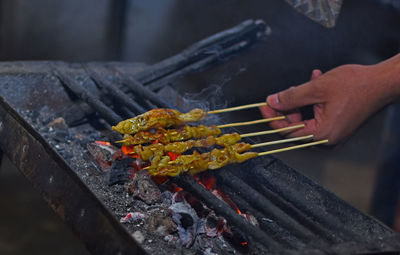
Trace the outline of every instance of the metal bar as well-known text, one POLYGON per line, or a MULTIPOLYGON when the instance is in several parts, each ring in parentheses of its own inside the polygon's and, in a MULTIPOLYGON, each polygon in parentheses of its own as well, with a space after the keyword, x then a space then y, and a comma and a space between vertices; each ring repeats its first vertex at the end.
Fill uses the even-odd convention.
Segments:
POLYGON ((0 148, 9 157, 11 161, 33 185, 37 189, 41 192, 47 202, 63 221, 70 225, 75 233, 82 239, 89 251, 95 254, 145 254, 144 250, 138 245, 126 230, 83 183, 57 152, 53 150, 43 137, 34 129, 6 102, 4 98, 0 97, 0 148))
POLYGON ((213 174, 218 178, 218 180, 228 186, 233 188, 245 199, 251 203, 253 207, 257 208, 258 210, 262 212, 268 217, 275 221, 281 226, 307 244, 311 240, 315 239, 319 239, 319 237, 315 236, 312 232, 288 216, 284 211, 277 207, 251 187, 244 182, 236 176, 227 171, 221 170, 223 171, 217 171, 213 174))
MULTIPOLYGON (((92 79, 98 86, 106 89, 109 94, 113 97, 120 103, 124 105, 131 111, 137 114, 140 114, 145 112, 146 110, 129 97, 115 85, 111 84, 107 79, 101 77, 99 73, 89 64, 82 64, 83 68, 87 71, 88 74, 92 79)), ((133 117, 135 116, 130 116, 133 117)))
POLYGON ((286 213, 308 228, 313 232, 319 236, 326 240, 330 243, 336 243, 344 241, 334 232, 315 221, 309 216, 303 213, 302 211, 288 203, 288 202, 284 200, 265 186, 258 185, 257 188, 258 192, 264 196, 269 199, 286 213))
POLYGON ((304 247, 305 243, 297 238, 290 235, 289 231, 285 230, 280 226, 273 220, 268 218, 261 212, 257 210, 247 201, 243 198, 232 188, 227 185, 222 184, 218 183, 218 188, 221 188, 223 192, 229 196, 242 213, 248 212, 257 218, 259 224, 261 228, 264 232, 283 245, 285 245, 294 249, 298 249, 304 247))
POLYGON ((224 202, 219 199, 188 175, 185 174, 174 178, 170 178, 170 180, 186 191, 189 192, 202 201, 210 208, 212 209, 218 214, 222 216, 231 224, 233 224, 241 229, 244 233, 248 235, 271 251, 274 252, 280 251, 280 254, 286 254, 281 251, 285 249, 282 246, 262 231, 254 226, 248 223, 245 219, 232 209, 224 202))
POLYGON ((133 78, 128 76, 124 76, 120 75, 120 72, 116 69, 115 69, 121 80, 123 84, 127 86, 134 94, 147 99, 159 107, 165 108, 169 108, 167 103, 163 100, 156 94, 150 89, 146 87, 141 83, 137 80, 133 78))
POLYGON ((73 79, 67 75, 63 73, 59 67, 55 67, 54 71, 55 75, 59 78, 63 85, 69 89, 78 97, 84 101, 90 106, 98 112, 109 124, 114 125, 123 119, 98 99, 81 86, 73 79))
MULTIPOLYGON (((325 211, 321 211, 319 207, 311 206, 304 197, 300 197, 302 196, 300 192, 296 192, 293 188, 289 193, 287 185, 291 185, 285 182, 281 182, 276 179, 271 183, 271 178, 268 178, 267 173, 265 169, 260 167, 249 168, 246 174, 247 178, 251 179, 259 185, 263 185, 273 190, 279 191, 279 196, 280 196, 307 215, 312 219, 312 222, 316 222, 324 226, 329 229, 342 240, 347 241, 351 240, 355 240, 360 241, 364 239, 361 233, 357 233, 347 228, 347 226, 340 222, 337 217, 329 214, 325 211), (285 188, 281 185, 286 185, 286 188, 285 188)), ((269 166, 273 168, 277 161, 275 161, 269 166)))

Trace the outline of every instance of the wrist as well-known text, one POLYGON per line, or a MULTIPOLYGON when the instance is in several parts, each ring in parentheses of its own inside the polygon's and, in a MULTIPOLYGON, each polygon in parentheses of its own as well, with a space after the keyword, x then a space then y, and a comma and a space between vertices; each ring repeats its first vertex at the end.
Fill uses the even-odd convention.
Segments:
POLYGON ((386 104, 392 103, 400 99, 400 54, 397 55, 387 60, 372 66, 370 66, 371 70, 370 75, 372 75, 371 79, 375 84, 378 88, 382 95, 382 100, 384 100, 386 104))

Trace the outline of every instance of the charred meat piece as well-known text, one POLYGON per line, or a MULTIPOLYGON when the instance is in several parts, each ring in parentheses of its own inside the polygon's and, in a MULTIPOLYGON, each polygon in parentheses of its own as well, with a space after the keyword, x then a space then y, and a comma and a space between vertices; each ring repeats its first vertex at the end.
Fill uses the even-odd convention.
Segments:
POLYGON ((207 112, 201 109, 196 108, 187 113, 182 113, 176 110, 170 109, 158 108, 160 109, 154 109, 130 119, 125 120, 120 122, 115 126, 112 127, 113 130, 117 131, 122 134, 133 134, 142 131, 148 130, 152 128, 160 128, 176 126, 180 126, 188 122, 194 122, 198 121, 202 119, 206 116, 207 112))
POLYGON ((196 151, 190 155, 182 155, 173 161, 171 161, 169 156, 165 156, 154 158, 151 165, 149 168, 150 175, 172 176, 176 176, 182 173, 187 172, 192 175, 202 172, 208 169, 213 170, 221 168, 228 164, 237 163, 241 163, 249 159, 256 157, 259 153, 253 152, 239 153, 251 149, 251 144, 239 143, 234 145, 226 147, 222 149, 214 149, 210 152, 203 153, 201 154, 196 151))
POLYGON ((190 139, 195 139, 204 138, 210 136, 216 136, 221 134, 220 128, 213 126, 208 126, 200 125, 196 127, 186 125, 179 129, 167 129, 159 128, 153 132, 149 131, 141 131, 133 135, 126 134, 122 141, 124 145, 135 145, 147 143, 151 143, 157 140, 159 143, 166 144, 173 142, 182 141, 190 139))
POLYGON ((146 146, 138 145, 129 147, 130 154, 134 154, 138 155, 141 159, 146 161, 151 159, 156 156, 161 156, 165 155, 169 152, 176 154, 181 154, 195 147, 200 147, 204 148, 209 147, 216 145, 225 146, 230 146, 236 143, 241 140, 240 134, 235 133, 230 134, 225 134, 219 137, 212 136, 208 136, 207 138, 196 140, 191 140, 166 144, 157 143, 146 146))

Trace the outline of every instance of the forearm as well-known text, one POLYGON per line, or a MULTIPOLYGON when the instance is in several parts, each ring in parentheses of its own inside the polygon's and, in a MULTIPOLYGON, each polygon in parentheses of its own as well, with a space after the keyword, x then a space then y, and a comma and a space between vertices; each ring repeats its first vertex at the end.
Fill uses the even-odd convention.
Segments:
POLYGON ((370 74, 368 75, 371 80, 376 84, 377 88, 383 95, 383 100, 385 100, 385 103, 392 103, 400 99, 400 53, 391 58, 372 66, 370 66, 371 70, 370 74))

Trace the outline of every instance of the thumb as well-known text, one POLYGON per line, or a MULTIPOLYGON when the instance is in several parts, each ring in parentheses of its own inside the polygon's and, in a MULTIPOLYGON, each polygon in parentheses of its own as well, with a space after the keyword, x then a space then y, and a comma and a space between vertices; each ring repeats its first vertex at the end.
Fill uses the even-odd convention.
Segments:
POLYGON ((293 110, 300 107, 313 104, 321 102, 316 93, 316 86, 314 86, 309 82, 299 86, 290 88, 286 90, 280 92, 276 94, 271 95, 267 97, 267 102, 270 107, 276 110, 281 111, 286 111, 293 110))

